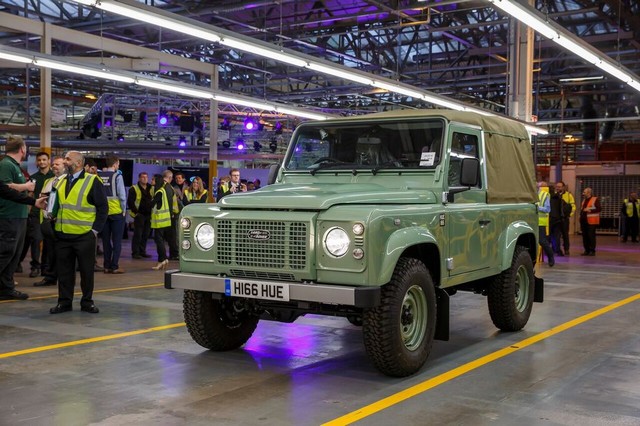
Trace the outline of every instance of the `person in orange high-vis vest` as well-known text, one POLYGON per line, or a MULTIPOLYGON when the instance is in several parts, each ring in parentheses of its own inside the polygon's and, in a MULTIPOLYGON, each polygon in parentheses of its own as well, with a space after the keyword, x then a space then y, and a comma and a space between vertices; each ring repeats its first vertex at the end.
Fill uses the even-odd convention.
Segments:
POLYGON ((601 206, 598 197, 593 196, 591 188, 585 188, 582 193, 583 199, 580 211, 580 222, 583 241, 584 252, 581 254, 584 256, 595 256, 596 250, 596 229, 600 222, 600 218, 601 206))

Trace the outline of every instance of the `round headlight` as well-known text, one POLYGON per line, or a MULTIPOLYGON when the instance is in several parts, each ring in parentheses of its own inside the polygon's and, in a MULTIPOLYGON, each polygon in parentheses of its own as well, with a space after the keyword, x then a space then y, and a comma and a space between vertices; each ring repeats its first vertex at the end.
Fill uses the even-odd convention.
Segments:
POLYGON ((364 226, 363 224, 358 222, 353 225, 352 230, 355 235, 358 236, 362 235, 364 232, 364 226))
POLYGON ((188 240, 183 240, 182 243, 182 248, 185 250, 189 250, 191 247, 191 242, 188 240))
POLYGON ((180 221, 181 226, 183 229, 187 229, 190 228, 191 224, 191 222, 189 218, 183 217, 180 221))
POLYGON ((212 248, 214 244, 214 229, 210 224, 206 223, 202 223, 196 228, 195 235, 195 239, 199 247, 204 250, 208 250, 212 248))
POLYGON ((326 249, 328 253, 336 257, 340 257, 344 255, 347 251, 349 247, 350 243, 349 237, 345 231, 340 228, 336 227, 331 229, 325 234, 324 243, 326 249))

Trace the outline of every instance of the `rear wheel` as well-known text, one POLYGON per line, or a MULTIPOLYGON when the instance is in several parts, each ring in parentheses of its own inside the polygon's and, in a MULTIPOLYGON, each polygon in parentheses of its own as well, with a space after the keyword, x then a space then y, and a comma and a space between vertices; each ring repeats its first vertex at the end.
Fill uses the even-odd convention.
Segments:
POLYGON ((185 290, 183 300, 183 310, 186 326, 193 340, 205 348, 216 351, 223 351, 235 349, 243 345, 251 337, 259 322, 259 318, 242 307, 239 300, 230 298, 214 299, 211 293, 192 290, 185 290))
POLYGON ((504 331, 517 331, 523 328, 527 323, 531 313, 534 297, 535 284, 533 266, 533 262, 526 247, 517 246, 513 257, 511 266, 496 277, 489 287, 488 292, 488 305, 491 318, 495 326, 504 331))
POLYGON ((416 373, 424 364, 428 357, 433 343, 436 317, 436 299, 433 281, 426 267, 421 261, 411 258, 401 258, 398 262, 391 281, 382 288, 381 305, 375 308, 365 310, 363 317, 363 333, 365 347, 369 356, 380 371, 389 376, 402 377, 416 373))

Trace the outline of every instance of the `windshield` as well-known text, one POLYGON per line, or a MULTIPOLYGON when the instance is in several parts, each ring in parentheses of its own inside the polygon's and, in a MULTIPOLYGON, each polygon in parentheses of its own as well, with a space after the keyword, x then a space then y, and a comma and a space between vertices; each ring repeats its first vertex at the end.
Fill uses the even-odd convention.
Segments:
POLYGON ((331 124, 321 122, 313 123, 306 123, 298 129, 285 167, 289 170, 305 170, 313 172, 325 169, 337 170, 370 169, 374 171, 385 169, 418 168, 433 168, 440 163, 444 120, 435 118, 426 120, 414 121, 401 120, 378 122, 357 122, 353 121, 331 124))

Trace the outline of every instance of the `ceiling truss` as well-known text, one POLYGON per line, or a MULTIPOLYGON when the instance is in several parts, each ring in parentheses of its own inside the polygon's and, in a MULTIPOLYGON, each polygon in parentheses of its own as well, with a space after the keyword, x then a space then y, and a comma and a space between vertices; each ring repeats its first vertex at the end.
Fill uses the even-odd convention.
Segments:
MULTIPOLYGON (((453 1, 375 0, 276 0, 250 1, 236 0, 206 1, 148 0, 144 3, 235 32, 371 73, 390 78, 464 102, 501 113, 507 112, 510 19, 495 10, 484 0, 453 1)), ((325 109, 329 113, 344 115, 404 107, 429 108, 433 106, 401 96, 301 69, 137 22, 67 1, 21 1, 0 1, 0 12, 61 26, 74 30, 218 66, 220 89, 262 99, 325 109)), ((536 36, 534 50, 534 113, 541 121, 580 117, 582 107, 590 103, 600 116, 630 116, 638 113, 640 94, 610 78, 584 83, 561 83, 560 79, 599 76, 601 72, 543 38, 536 36)), ((632 0, 535 0, 535 7, 566 29, 635 73, 640 75, 640 3, 632 0)), ((54 72, 53 82, 56 99, 74 98, 79 104, 87 93, 127 93, 129 87, 54 72)), ((23 69, 5 68, 0 71, 0 84, 6 97, 38 93, 38 73, 26 81, 23 69)), ((117 57, 117 52, 54 40, 53 54, 62 56, 117 57)), ((0 43, 15 47, 39 50, 39 39, 32 34, 4 31, 0 27, 0 43)), ((206 85, 208 76, 197 72, 166 69, 163 77, 206 85)))

